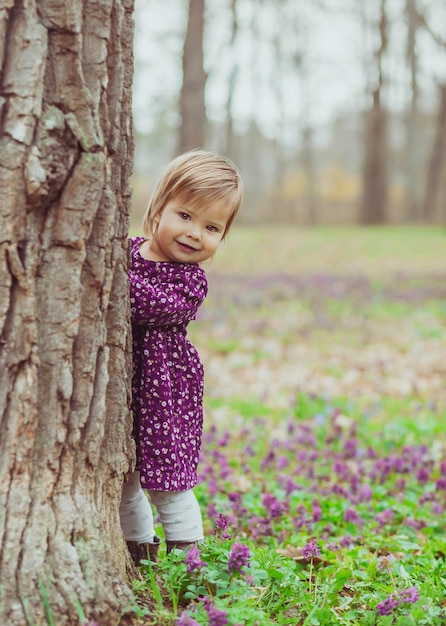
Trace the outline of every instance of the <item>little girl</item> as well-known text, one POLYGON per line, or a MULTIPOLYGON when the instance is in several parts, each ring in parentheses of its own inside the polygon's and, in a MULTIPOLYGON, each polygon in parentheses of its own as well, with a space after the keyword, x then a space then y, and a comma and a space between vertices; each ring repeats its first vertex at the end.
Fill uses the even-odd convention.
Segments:
POLYGON ((212 258, 236 216, 242 202, 242 182, 238 170, 227 158, 202 150, 195 150, 177 157, 168 165, 154 191, 143 219, 144 236, 130 239, 131 266, 129 272, 133 351, 132 405, 137 458, 136 471, 130 474, 124 485, 120 511, 121 523, 131 556, 137 565, 144 559, 156 560, 160 539, 155 535, 151 506, 143 491, 147 490, 152 504, 156 507, 165 536, 167 554, 175 547, 181 548, 204 539, 200 508, 192 489, 196 484, 203 423, 203 368, 198 353, 186 336, 186 326, 194 318, 207 293, 207 280, 201 264, 212 258))

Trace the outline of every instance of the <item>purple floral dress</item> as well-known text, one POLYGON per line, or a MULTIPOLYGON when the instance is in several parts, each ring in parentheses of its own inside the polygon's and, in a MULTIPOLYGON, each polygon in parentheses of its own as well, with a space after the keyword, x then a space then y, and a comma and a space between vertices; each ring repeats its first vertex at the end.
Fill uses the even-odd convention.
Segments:
POLYGON ((195 316, 207 293, 207 281, 203 270, 198 264, 184 264, 146 260, 140 255, 139 248, 145 238, 138 237, 130 239, 131 251, 131 267, 129 271, 130 297, 133 343, 132 407, 134 416, 134 434, 137 452, 137 467, 141 474, 141 485, 146 489, 169 491, 182 491, 192 488, 197 482, 197 471, 201 442, 203 419, 202 403, 204 382, 203 367, 196 349, 186 337, 186 327, 195 316))

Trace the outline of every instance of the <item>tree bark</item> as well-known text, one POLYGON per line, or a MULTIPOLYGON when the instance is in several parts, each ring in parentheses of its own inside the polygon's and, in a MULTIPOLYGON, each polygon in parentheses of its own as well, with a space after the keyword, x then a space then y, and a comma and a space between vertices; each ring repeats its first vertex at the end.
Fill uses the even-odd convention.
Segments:
POLYGON ((88 618, 103 624, 115 623, 132 596, 125 582, 126 553, 119 523, 118 509, 123 476, 133 458, 128 409, 128 341, 126 251, 133 146, 131 115, 133 0, 70 0, 0 0, 1 131, 0 136, 0 542, 0 623, 6 625, 79 624, 79 604, 88 618))
POLYGON ((205 100, 205 86, 207 78, 203 64, 203 45, 205 0, 189 0, 189 9, 188 22, 183 52, 183 82, 180 97, 180 108, 181 122, 179 132, 179 152, 205 146, 206 115, 205 100))

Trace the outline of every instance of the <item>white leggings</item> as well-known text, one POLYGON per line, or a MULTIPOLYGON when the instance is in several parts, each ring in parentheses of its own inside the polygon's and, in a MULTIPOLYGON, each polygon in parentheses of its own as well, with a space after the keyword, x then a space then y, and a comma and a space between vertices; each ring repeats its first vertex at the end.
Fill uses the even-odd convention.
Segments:
POLYGON ((198 503, 192 489, 178 492, 168 492, 149 490, 150 503, 140 484, 140 473, 136 471, 130 474, 124 483, 121 502, 119 511, 121 524, 124 536, 127 541, 135 541, 139 543, 153 543, 155 534, 153 516, 150 502, 156 507, 165 536, 166 541, 191 542, 200 541, 204 537, 201 513, 198 503))

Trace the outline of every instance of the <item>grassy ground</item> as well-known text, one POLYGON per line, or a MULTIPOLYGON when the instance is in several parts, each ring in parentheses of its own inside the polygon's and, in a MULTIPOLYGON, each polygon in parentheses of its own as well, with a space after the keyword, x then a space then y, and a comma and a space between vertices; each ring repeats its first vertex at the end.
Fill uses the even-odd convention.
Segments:
POLYGON ((197 322, 190 326, 190 337, 198 348, 206 368, 205 429, 198 496, 205 517, 206 539, 197 555, 174 554, 160 563, 155 576, 147 569, 142 581, 135 582, 135 591, 151 600, 150 615, 140 611, 139 624, 240 624, 349 625, 445 625, 446 420, 446 232, 440 229, 388 227, 371 229, 346 228, 296 229, 235 229, 208 269, 210 291, 197 322))
POLYGON ((220 273, 250 273, 260 275, 267 273, 286 273, 331 272, 353 274, 358 273, 373 277, 379 277, 388 272, 421 273, 446 272, 446 229, 423 227, 394 227, 390 226, 369 228, 347 227, 330 227, 308 228, 282 226, 278 227, 246 228, 235 227, 219 250, 211 268, 220 273))

